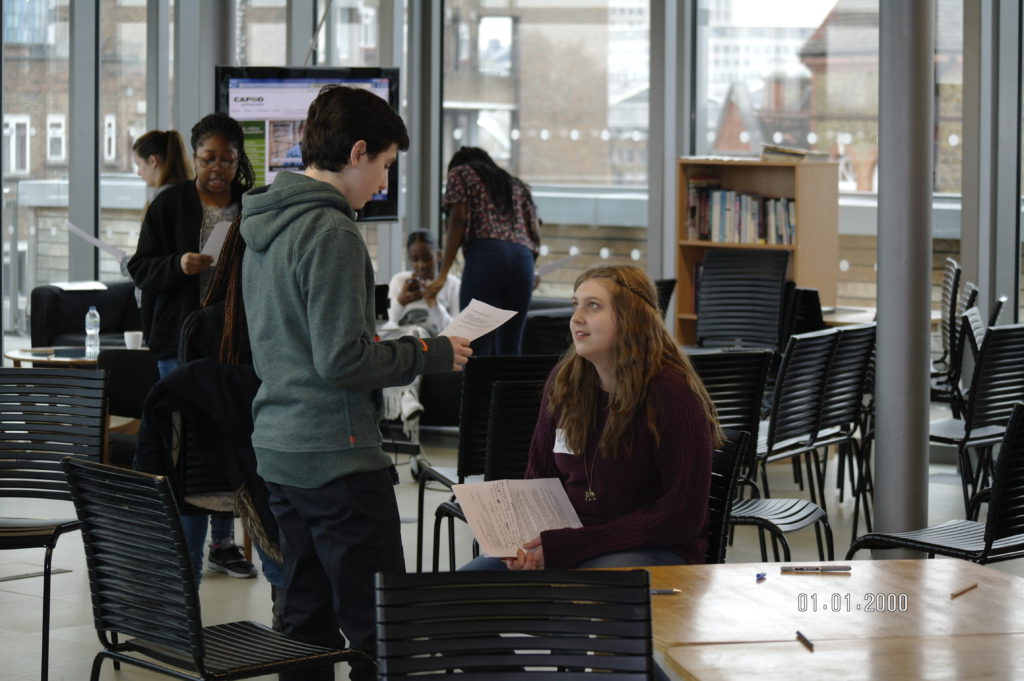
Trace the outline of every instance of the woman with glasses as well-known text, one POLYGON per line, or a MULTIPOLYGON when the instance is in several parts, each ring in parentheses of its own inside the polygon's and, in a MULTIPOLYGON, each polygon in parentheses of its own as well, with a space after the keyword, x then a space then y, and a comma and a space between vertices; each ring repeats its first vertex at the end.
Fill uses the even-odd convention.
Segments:
MULTIPOLYGON (((227 227, 239 213, 241 196, 254 185, 254 172, 244 151, 242 128, 233 118, 219 113, 206 116, 193 127, 191 133, 195 179, 175 184, 154 198, 145 215, 136 252, 128 263, 128 269, 137 287, 142 290, 142 328, 147 345, 156 358, 161 378, 177 368, 179 339, 184 319, 199 308, 213 280, 215 259, 202 251, 215 228, 222 223, 227 227)), ((212 516, 210 569, 236 577, 254 577, 257 571, 241 554, 233 542, 233 517, 212 516)), ((207 516, 184 516, 183 521, 198 585, 201 578, 207 516)))

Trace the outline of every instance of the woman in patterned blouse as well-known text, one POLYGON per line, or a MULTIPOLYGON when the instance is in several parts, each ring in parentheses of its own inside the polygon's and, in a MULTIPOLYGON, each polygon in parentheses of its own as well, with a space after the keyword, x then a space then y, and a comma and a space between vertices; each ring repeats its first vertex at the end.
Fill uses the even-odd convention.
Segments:
POLYGON ((474 356, 517 355, 521 353, 522 338, 534 283, 534 264, 539 251, 539 221, 531 193, 527 185, 498 166, 485 150, 473 147, 461 147, 453 156, 448 167, 447 184, 443 202, 447 215, 447 230, 440 274, 428 287, 435 296, 443 287, 460 245, 465 259, 460 288, 460 307, 464 309, 474 298, 499 308, 517 311, 517 316, 493 332, 473 342, 474 356))

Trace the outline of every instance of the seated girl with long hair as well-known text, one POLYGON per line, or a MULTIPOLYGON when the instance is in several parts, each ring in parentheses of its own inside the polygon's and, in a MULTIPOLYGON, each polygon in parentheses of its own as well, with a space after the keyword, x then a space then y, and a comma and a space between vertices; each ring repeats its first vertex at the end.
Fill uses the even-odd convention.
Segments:
POLYGON ((704 562, 708 527, 708 503, 712 450, 722 439, 713 404, 694 369, 664 325, 654 284, 645 272, 633 266, 608 266, 588 270, 575 281, 570 328, 573 344, 548 379, 531 445, 526 478, 559 478, 582 523, 582 528, 549 530, 525 544, 515 558, 504 560, 480 556, 462 569, 525 569, 623 567, 704 562))

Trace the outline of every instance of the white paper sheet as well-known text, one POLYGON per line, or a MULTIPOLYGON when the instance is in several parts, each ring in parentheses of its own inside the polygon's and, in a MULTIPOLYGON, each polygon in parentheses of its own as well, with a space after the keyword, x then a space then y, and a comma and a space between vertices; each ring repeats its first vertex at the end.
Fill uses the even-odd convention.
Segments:
POLYGON ((119 263, 128 256, 126 252, 116 247, 106 243, 81 229, 68 221, 66 221, 65 225, 69 232, 111 255, 119 263))
POLYGON ((452 489, 484 554, 497 557, 513 557, 525 542, 537 537, 544 530, 582 527, 581 523, 559 480, 555 478, 524 480, 505 480, 455 485, 452 489))
POLYGON ((579 255, 580 254, 572 254, 560 259, 548 263, 536 269, 536 276, 543 277, 562 267, 579 255))
POLYGON ((212 256, 214 260, 213 264, 216 265, 228 231, 231 223, 226 221, 215 223, 215 225, 200 253, 212 256))
POLYGON ((515 311, 501 309, 482 302, 474 298, 460 313, 440 334, 449 337, 460 337, 472 341, 501 326, 515 315, 515 311))

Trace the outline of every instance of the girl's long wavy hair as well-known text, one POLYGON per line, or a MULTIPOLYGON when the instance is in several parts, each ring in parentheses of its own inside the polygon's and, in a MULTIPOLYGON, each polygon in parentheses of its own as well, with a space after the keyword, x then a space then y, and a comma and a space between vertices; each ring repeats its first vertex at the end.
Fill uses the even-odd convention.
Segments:
MULTIPOLYGON (((599 280, 611 293, 612 310, 616 324, 616 339, 612 352, 615 385, 609 396, 608 417, 596 450, 604 457, 613 458, 629 456, 634 420, 641 411, 656 443, 661 443, 655 420, 656 412, 653 400, 649 399, 650 386, 663 367, 674 367, 681 371, 700 402, 711 429, 715 447, 725 442, 714 405, 692 365, 666 327, 657 303, 658 299, 654 283, 643 270, 632 266, 604 266, 585 271, 574 283, 574 292, 584 281, 599 280)), ((548 401, 550 413, 557 417, 571 451, 583 452, 596 426, 600 383, 596 369, 570 346, 559 365, 548 401)))

